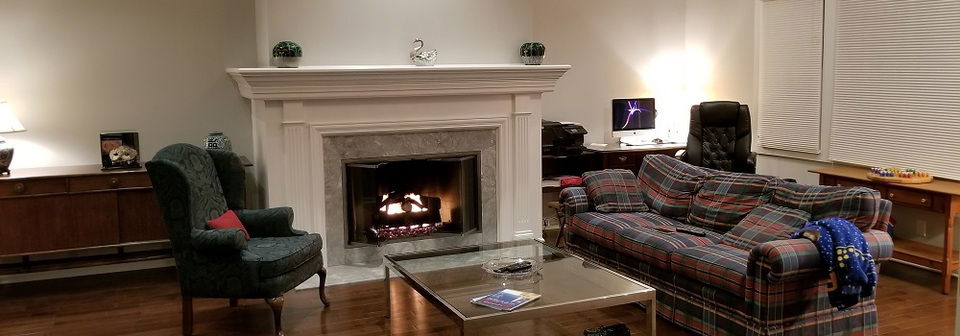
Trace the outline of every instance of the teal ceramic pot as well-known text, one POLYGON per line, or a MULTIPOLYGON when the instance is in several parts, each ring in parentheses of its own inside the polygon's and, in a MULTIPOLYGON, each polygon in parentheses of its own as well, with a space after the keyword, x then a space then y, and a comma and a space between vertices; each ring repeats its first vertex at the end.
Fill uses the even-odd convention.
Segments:
POLYGON ((295 68, 299 66, 299 63, 302 56, 302 50, 301 46, 294 42, 290 41, 282 41, 277 43, 272 50, 272 55, 276 66, 283 68, 295 68))
POLYGON ((529 42, 523 44, 520 48, 520 57, 522 62, 527 65, 538 65, 542 64, 545 53, 545 47, 542 43, 538 42, 529 42))

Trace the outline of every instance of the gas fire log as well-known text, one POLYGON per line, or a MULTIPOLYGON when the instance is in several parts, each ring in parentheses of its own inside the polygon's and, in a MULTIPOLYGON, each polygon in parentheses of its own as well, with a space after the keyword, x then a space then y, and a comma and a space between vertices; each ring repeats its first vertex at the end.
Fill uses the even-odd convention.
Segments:
POLYGON ((374 220, 375 227, 371 230, 378 240, 382 241, 386 239, 412 236, 425 235, 431 233, 437 229, 437 224, 441 222, 440 210, 441 204, 440 198, 420 195, 420 199, 422 203, 406 198, 389 197, 380 204, 380 207, 389 207, 390 204, 400 203, 404 203, 401 207, 405 212, 391 214, 387 214, 386 211, 377 210, 374 220), (411 212, 409 206, 404 206, 410 203, 415 203, 418 207, 425 208, 426 211, 411 212), (430 224, 425 229, 422 224, 430 224))

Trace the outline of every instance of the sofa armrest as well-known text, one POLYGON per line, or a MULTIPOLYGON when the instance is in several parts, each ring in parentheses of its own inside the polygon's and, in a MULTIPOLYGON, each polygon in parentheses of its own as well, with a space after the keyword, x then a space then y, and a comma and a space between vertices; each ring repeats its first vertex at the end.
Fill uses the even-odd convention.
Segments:
POLYGON ((560 212, 567 216, 576 215, 574 214, 593 211, 593 206, 588 195, 584 187, 569 187, 562 190, 559 197, 560 212))
POLYGON ((863 232, 864 237, 869 247, 871 255, 875 263, 879 265, 880 263, 888 261, 893 258, 893 254, 894 244, 891 236, 887 232, 880 230, 870 230, 867 232, 863 232))
POLYGON ((784 282, 807 278, 817 278, 825 276, 821 261, 821 257, 815 244, 809 239, 796 239, 776 240, 761 244, 752 249, 749 258, 749 266, 758 267, 764 269, 767 280, 774 282, 784 282))
MULTIPOLYGON (((774 282, 786 282, 809 278, 825 278, 826 276, 819 252, 815 244, 808 239, 798 239, 776 240, 761 244, 752 250, 749 259, 750 266, 764 268, 767 280, 774 282)), ((891 237, 888 233, 878 230, 871 230, 863 233, 865 240, 869 247, 871 256, 877 265, 893 258, 893 242, 891 237)))
POLYGON ((246 235, 239 229, 218 229, 216 230, 193 230, 191 233, 191 242, 194 248, 201 251, 214 252, 218 251, 225 252, 231 252, 240 251, 246 248, 247 244, 246 235))
POLYGON ((305 235, 307 232, 293 229, 292 225, 294 217, 293 209, 289 207, 277 207, 277 208, 250 210, 235 210, 236 214, 252 237, 283 237, 305 235))

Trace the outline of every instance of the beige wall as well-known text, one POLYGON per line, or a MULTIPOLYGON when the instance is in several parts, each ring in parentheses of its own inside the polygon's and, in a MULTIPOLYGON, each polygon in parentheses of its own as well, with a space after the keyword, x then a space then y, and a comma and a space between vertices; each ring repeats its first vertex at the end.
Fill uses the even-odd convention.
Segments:
POLYGON ((419 37, 425 41, 427 49, 438 49, 440 63, 519 63, 518 48, 532 37, 532 8, 529 0, 352 0, 257 0, 259 44, 258 55, 261 65, 268 64, 270 50, 275 43, 282 40, 293 40, 305 49, 301 65, 409 64, 409 53, 414 39, 419 37))
POLYGON ((198 143, 208 131, 221 130, 234 139, 235 151, 249 155, 251 136, 249 106, 238 94, 234 84, 224 71, 227 66, 256 66, 254 0, 83 0, 0 0, 0 83, 0 98, 8 101, 29 131, 6 136, 17 148, 13 168, 99 163, 98 133, 110 130, 139 130, 142 154, 146 162, 160 147, 177 142, 198 143))
POLYGON ((705 100, 735 100, 750 104, 755 102, 753 47, 753 0, 712 1, 708 0, 613 0, 591 1, 565 0, 534 0, 534 38, 546 43, 548 63, 572 64, 574 68, 560 81, 557 91, 544 97, 544 114, 546 119, 581 122, 588 129, 587 142, 614 142, 610 130, 610 100, 614 98, 655 97, 659 112, 658 129, 673 128, 679 137, 684 138, 687 132, 690 106, 705 100))

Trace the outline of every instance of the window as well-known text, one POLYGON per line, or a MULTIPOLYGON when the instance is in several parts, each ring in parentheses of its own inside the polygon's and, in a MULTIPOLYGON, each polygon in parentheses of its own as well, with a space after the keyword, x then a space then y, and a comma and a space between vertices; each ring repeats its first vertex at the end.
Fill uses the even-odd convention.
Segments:
POLYGON ((767 0, 762 2, 760 72, 759 144, 764 148, 814 154, 820 154, 822 57, 823 45, 823 0, 767 0))
POLYGON ((839 162, 872 166, 907 166, 928 170, 941 177, 960 179, 960 1, 951 0, 838 0, 837 15, 836 71, 834 87, 835 91, 831 132, 830 159, 839 162))

